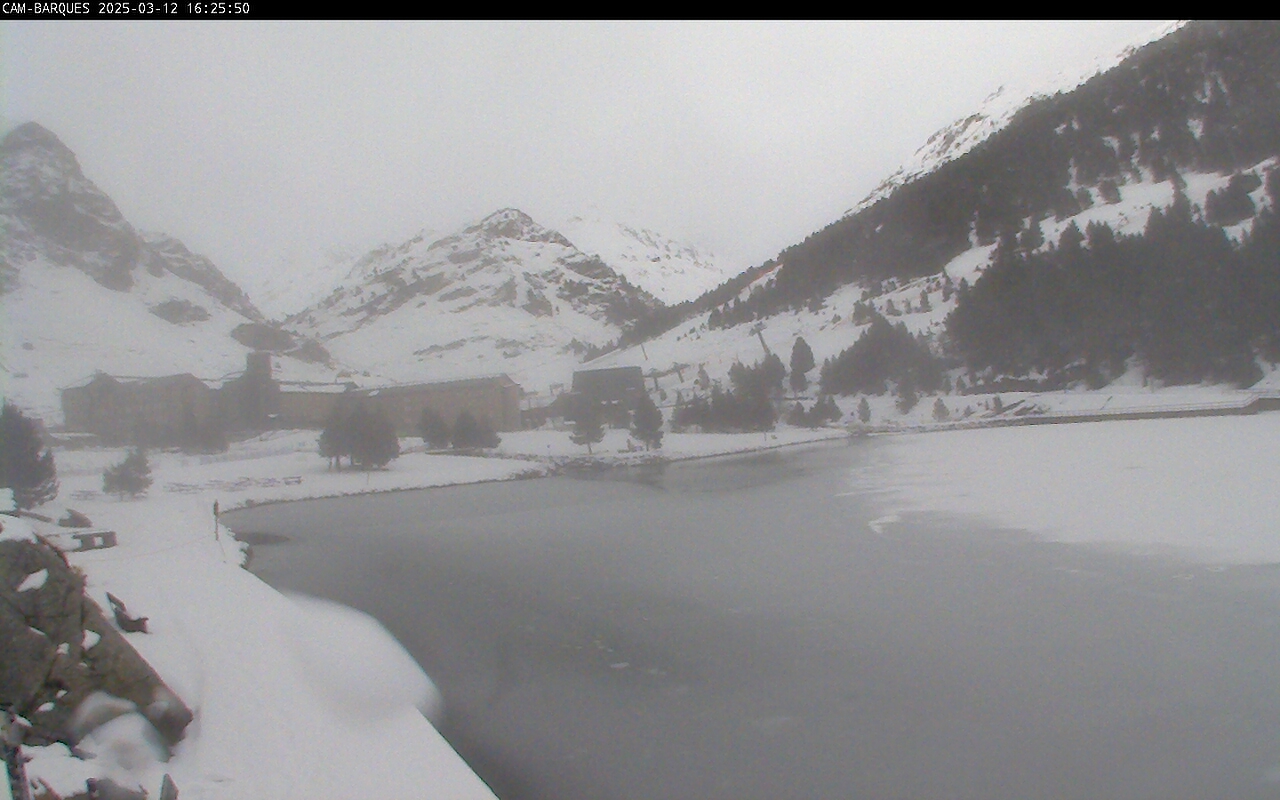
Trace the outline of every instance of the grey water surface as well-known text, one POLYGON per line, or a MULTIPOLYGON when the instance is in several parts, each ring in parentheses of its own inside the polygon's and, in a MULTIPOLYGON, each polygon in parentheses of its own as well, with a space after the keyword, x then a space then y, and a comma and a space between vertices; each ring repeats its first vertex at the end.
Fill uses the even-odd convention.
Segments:
POLYGON ((445 736, 504 800, 868 798, 1280 798, 1280 566, 1220 567, 1058 543, 941 516, 911 516, 875 531, 867 523, 884 513, 874 496, 850 491, 851 477, 876 443, 819 447, 576 478, 564 477, 267 506, 226 516, 229 525, 255 544, 251 569, 273 586, 345 602, 380 619, 428 671, 446 699, 445 736))

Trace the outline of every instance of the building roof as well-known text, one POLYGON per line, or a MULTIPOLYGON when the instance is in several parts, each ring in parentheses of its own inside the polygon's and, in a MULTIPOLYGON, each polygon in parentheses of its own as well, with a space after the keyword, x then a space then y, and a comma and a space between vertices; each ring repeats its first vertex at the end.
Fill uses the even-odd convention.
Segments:
POLYGON ((70 389, 86 388, 96 383, 107 382, 124 387, 135 388, 148 388, 184 384, 197 383, 205 388, 209 388, 207 383, 190 373, 185 373, 163 376, 147 377, 113 376, 103 372, 97 372, 90 378, 82 382, 65 388, 70 389))
POLYGON ((373 395, 406 393, 426 389, 455 388, 465 388, 471 386, 478 386, 495 383, 504 387, 518 387, 520 386, 504 373, 490 375, 449 380, 445 381, 398 384, 372 388, 364 390, 366 394, 373 395))
POLYGON ((323 383, 281 382, 279 391, 283 394, 295 393, 318 394, 343 394, 356 391, 358 387, 353 383, 323 383))

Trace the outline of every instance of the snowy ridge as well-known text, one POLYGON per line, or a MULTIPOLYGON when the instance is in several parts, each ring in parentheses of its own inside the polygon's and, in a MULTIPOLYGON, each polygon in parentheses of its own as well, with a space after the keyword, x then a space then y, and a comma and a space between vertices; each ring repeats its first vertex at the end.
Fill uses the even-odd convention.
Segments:
MULTIPOLYGON (((796 337, 804 337, 819 364, 855 343, 868 325, 853 323, 854 305, 863 301, 864 290, 872 293, 867 303, 894 324, 902 322, 912 334, 940 334, 946 318, 957 302, 954 294, 943 300, 943 287, 948 279, 955 286, 963 279, 972 285, 990 264, 996 245, 973 245, 950 260, 939 274, 913 279, 848 283, 825 298, 820 311, 795 310, 727 328, 709 327, 710 310, 643 344, 609 353, 590 363, 592 367, 641 366, 645 373, 656 372, 669 405, 679 390, 685 397, 705 391, 695 384, 699 366, 704 367, 709 377, 727 387, 729 367, 737 361, 750 365, 766 356, 765 346, 787 362, 796 337)), ((1046 248, 1056 244, 1064 230, 1073 224, 1083 232, 1091 222, 1108 224, 1117 235, 1142 233, 1153 209, 1166 209, 1174 202, 1175 190, 1170 181, 1159 182, 1149 179, 1120 186, 1120 203, 1098 204, 1062 221, 1049 217, 1040 221, 1046 248)), ((1230 175, 1183 172, 1184 193, 1195 209, 1203 208, 1208 193, 1226 187, 1230 175)), ((1249 233, 1252 218, 1224 229, 1228 236, 1238 241, 1249 233)), ((1261 176, 1277 162, 1273 157, 1246 169, 1261 176)), ((744 300, 754 287, 768 283, 772 273, 766 273, 738 294, 744 300)), ((1267 206, 1265 188, 1259 187, 1250 196, 1257 208, 1267 206)), ((811 383, 817 380, 819 369, 808 373, 811 383)))
MULTIPOLYGON (((243 369, 248 349, 229 335, 237 326, 263 319, 246 295, 209 261, 166 234, 136 232, 108 196, 84 176, 74 154, 50 132, 31 122, 10 132, 0 144, 0 222, 7 234, 0 244, 0 323, 0 393, 54 425, 61 417, 59 390, 86 380, 99 370, 118 375, 151 376, 189 372, 212 382, 243 369)), ((293 378, 331 379, 332 371, 287 359, 284 372, 293 378)))
POLYGON ((290 329, 320 339, 335 356, 383 379, 408 382, 466 377, 481 373, 505 372, 524 385, 564 381, 588 345, 601 345, 613 339, 642 312, 656 307, 659 301, 627 281, 599 259, 582 252, 560 233, 542 226, 519 210, 505 208, 454 234, 434 241, 418 235, 399 245, 381 247, 354 263, 348 279, 323 301, 285 320, 290 329))
POLYGON ((620 222, 609 222, 597 217, 573 216, 558 228, 584 252, 594 254, 634 285, 646 290, 668 306, 693 299, 723 283, 737 273, 714 254, 667 238, 650 229, 632 227, 620 222))
POLYGON ((1116 53, 1093 61, 1077 69, 1062 72, 1041 84, 1025 86, 1010 84, 1003 85, 985 99, 976 112, 944 127, 930 136, 908 161, 883 181, 855 206, 846 212, 845 216, 853 215, 889 196, 898 188, 964 155, 1005 127, 1017 113, 1035 100, 1075 89, 1093 77, 1116 66, 1142 47, 1165 37, 1186 25, 1184 20, 1161 25, 1116 53))
POLYGON ((166 271, 178 277, 200 286, 224 305, 251 320, 262 320, 262 315, 239 286, 225 277, 207 257, 193 253, 179 240, 164 233, 142 231, 140 235, 153 251, 163 259, 166 271))
POLYGON ((9 132, 0 143, 0 214, 7 236, 2 249, 9 267, 15 268, 22 262, 42 257, 53 263, 79 268, 108 290, 129 291, 143 271, 157 277, 169 273, 204 288, 212 297, 252 321, 262 317, 241 289, 225 277, 208 259, 190 252, 181 242, 162 234, 140 234, 124 218, 112 200, 84 175, 74 154, 52 133, 35 123, 27 123, 9 132))
MULTIPOLYGON (((348 244, 328 247, 316 252, 293 253, 282 256, 274 269, 258 277, 252 289, 259 305, 272 319, 283 319, 320 302, 337 289, 355 285, 371 277, 371 270, 379 265, 385 265, 388 261, 381 255, 394 248, 390 243, 373 247, 348 244)), ((440 235, 437 231, 427 228, 417 233, 410 241, 423 240, 432 241, 440 235)))

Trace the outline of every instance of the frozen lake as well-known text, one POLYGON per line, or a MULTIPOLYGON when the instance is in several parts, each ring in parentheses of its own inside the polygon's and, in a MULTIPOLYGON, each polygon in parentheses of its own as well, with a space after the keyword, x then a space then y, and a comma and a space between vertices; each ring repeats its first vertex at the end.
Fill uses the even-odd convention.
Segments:
POLYGON ((438 684, 448 705, 442 732, 502 798, 642 798, 1138 798, 1280 798, 1280 565, 1223 565, 1113 552, 1094 545, 1058 543, 940 515, 905 515, 897 525, 870 524, 885 512, 864 478, 885 442, 862 442, 639 470, 593 478, 556 478, 276 505, 228 515, 226 521, 255 544, 252 570, 275 587, 331 598, 375 615, 398 637, 438 684))

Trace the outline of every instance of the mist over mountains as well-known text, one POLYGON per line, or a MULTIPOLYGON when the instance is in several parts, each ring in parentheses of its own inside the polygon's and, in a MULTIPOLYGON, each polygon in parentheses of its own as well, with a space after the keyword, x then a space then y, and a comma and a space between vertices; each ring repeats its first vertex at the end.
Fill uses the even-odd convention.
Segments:
POLYGON ((128 376, 188 372, 213 380, 243 368, 245 353, 263 346, 279 354, 281 376, 301 380, 431 380, 505 371, 532 392, 545 392, 582 364, 639 364, 688 394, 698 390, 682 365, 698 365, 720 380, 734 362, 750 363, 804 336, 820 364, 850 349, 880 316, 917 337, 948 373, 991 384, 1016 379, 1040 386, 1101 385, 1134 368, 1165 382, 1229 381, 1247 384, 1280 350, 1280 251, 1275 243, 1276 164, 1280 151, 1280 26, 1261 23, 1190 23, 1129 54, 1119 64, 1077 85, 998 115, 975 112, 924 145, 921 156, 847 214, 766 262, 739 272, 694 246, 673 242, 643 227, 580 215, 552 230, 517 209, 502 209, 448 234, 428 228, 405 241, 291 264, 297 277, 263 279, 273 312, 293 311, 274 324, 220 269, 170 236, 136 231, 55 135, 32 122, 13 129, 0 144, 0 220, 8 233, 0 250, 0 283, 7 327, 2 367, 8 395, 51 414, 59 389, 101 370, 128 376))
MULTIPOLYGON (((976 142, 956 138, 955 152, 930 146, 929 171, 902 174, 848 214, 765 263, 661 320, 644 332, 663 341, 714 340, 694 347, 694 362, 728 350, 736 358, 761 358, 760 346, 730 344, 722 330, 743 327, 769 340, 770 331, 806 336, 820 361, 840 355, 878 315, 892 318, 920 337, 947 368, 981 380, 1047 388, 1104 384, 1130 368, 1167 382, 1229 381, 1247 384, 1259 374, 1252 361, 1274 359, 1276 249, 1269 244, 1275 198, 1269 182, 1280 148, 1280 26, 1254 23, 1191 23, 1132 53, 1114 67, 1067 91, 1033 99, 976 142), (1118 260, 1093 249, 1093 242, 1121 241, 1126 255, 1118 260), (1067 235, 1067 250, 1082 249, 1080 269, 1054 256, 1067 235), (1188 362, 1173 353, 1197 352, 1188 362)), ((613 361, 637 360, 633 353, 610 356, 613 361)), ((648 343, 647 354, 667 350, 648 343)))

